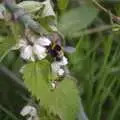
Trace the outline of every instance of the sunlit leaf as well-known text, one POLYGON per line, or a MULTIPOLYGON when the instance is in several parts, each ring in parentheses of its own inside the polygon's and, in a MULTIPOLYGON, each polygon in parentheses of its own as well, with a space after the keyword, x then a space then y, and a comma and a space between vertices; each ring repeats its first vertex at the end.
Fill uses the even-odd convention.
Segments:
POLYGON ((18 6, 23 8, 29 12, 30 13, 34 13, 40 10, 43 6, 44 5, 40 2, 34 1, 23 1, 19 3, 18 6))
POLYGON ((47 0, 43 2, 29 1, 24 1, 18 4, 18 6, 19 6, 25 9, 27 12, 32 13, 34 18, 37 19, 38 23, 39 21, 40 23, 44 28, 43 27, 43 31, 46 32, 44 29, 45 28, 47 31, 57 31, 56 24, 56 16, 54 11, 53 10, 50 0, 47 0))
POLYGON ((56 20, 56 16, 54 11, 53 10, 52 6, 50 2, 50 0, 45 0, 47 1, 43 2, 44 7, 43 8, 42 13, 41 11, 41 15, 39 15, 39 19, 37 19, 41 22, 39 23, 45 27, 45 29, 47 29, 49 31, 57 31, 57 29, 56 24, 57 24, 56 20))
POLYGON ((50 2, 50 0, 45 0, 47 1, 43 2, 44 7, 41 17, 47 17, 51 16, 55 17, 56 16, 53 10, 52 6, 50 2))
POLYGON ((49 72, 49 67, 50 67, 47 61, 46 62, 45 60, 40 62, 27 64, 24 70, 24 77, 25 83, 28 88, 33 94, 34 95, 39 99, 40 99, 40 105, 41 105, 45 108, 53 113, 58 115, 62 120, 75 120, 76 117, 78 112, 79 112, 80 100, 78 92, 75 84, 71 77, 67 77, 62 81, 59 84, 57 88, 53 91, 51 91, 50 87, 50 83, 48 82, 50 71, 49 72))

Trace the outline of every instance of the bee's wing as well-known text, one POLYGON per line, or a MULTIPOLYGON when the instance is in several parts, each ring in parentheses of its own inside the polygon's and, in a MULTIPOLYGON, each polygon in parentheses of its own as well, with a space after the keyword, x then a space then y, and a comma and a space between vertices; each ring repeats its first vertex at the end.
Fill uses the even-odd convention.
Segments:
POLYGON ((64 51, 68 53, 72 53, 76 51, 76 48, 69 46, 65 46, 64 49, 64 51))

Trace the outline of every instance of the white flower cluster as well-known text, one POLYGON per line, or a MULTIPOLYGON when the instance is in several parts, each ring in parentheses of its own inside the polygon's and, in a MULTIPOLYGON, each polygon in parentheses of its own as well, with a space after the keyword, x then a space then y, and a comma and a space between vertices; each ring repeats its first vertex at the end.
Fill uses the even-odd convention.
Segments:
POLYGON ((20 55, 23 59, 31 61, 35 61, 36 58, 40 60, 44 59, 47 55, 47 51, 46 46, 48 46, 52 43, 51 42, 47 37, 41 37, 37 38, 37 39, 33 37, 32 39, 32 36, 30 40, 24 39, 20 39, 18 44, 14 47, 12 48, 15 49, 20 49, 20 55))
POLYGON ((28 116, 27 120, 39 120, 39 117, 38 117, 36 108, 32 106, 28 105, 27 105, 24 107, 23 108, 20 113, 23 117, 28 116))
POLYGON ((68 64, 68 61, 66 57, 64 55, 60 61, 56 61, 51 64, 51 66, 53 74, 57 74, 59 76, 63 76, 65 72, 64 70, 64 66, 68 64))
MULTIPOLYGON (((28 38, 20 39, 17 45, 12 48, 13 50, 20 49, 20 56, 25 60, 31 61, 35 61, 36 59, 40 60, 44 59, 47 55, 48 52, 49 54, 49 50, 50 48, 50 50, 55 50, 50 46, 53 44, 47 37, 43 36, 38 38, 34 37, 30 37, 28 40, 28 38), (48 50, 47 48, 48 48, 49 48, 48 50)), ((58 77, 62 77, 64 76, 66 72, 65 65, 69 64, 68 63, 68 59, 63 55, 65 54, 60 55, 62 54, 57 54, 56 57, 60 56, 58 57, 60 58, 59 60, 55 59, 55 60, 52 64, 51 62, 51 67, 53 76, 57 78, 58 77)), ((51 86, 52 84, 52 88, 56 88, 57 81, 56 83, 56 81, 52 81, 51 86)), ((21 69, 21 73, 23 72, 24 66, 21 69)), ((62 50, 61 51, 57 50, 59 51, 56 50, 55 52, 61 52, 62 50)))
MULTIPOLYGON (((66 57, 64 55, 61 60, 62 61, 56 61, 51 64, 52 71, 53 75, 57 76, 55 75, 60 76, 64 76, 65 72, 65 68, 64 70, 65 65, 69 64, 68 63, 68 61, 66 57)), ((55 80, 51 82, 52 89, 55 89, 57 86, 58 82, 55 80)))

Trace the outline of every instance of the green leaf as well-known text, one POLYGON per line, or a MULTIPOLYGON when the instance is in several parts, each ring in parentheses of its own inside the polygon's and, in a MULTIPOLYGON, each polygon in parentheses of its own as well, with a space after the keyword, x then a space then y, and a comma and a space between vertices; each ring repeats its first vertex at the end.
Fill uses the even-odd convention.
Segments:
POLYGON ((34 1, 23 1, 19 3, 18 6, 23 8, 30 13, 34 13, 40 10, 43 6, 44 5, 40 2, 34 1))
POLYGON ((52 93, 51 92, 51 96, 53 96, 51 100, 51 104, 53 104, 53 111, 56 112, 57 112, 57 113, 60 117, 63 120, 75 120, 76 117, 79 110, 80 99, 79 98, 78 92, 76 88, 75 83, 70 79, 72 78, 67 77, 69 78, 66 78, 61 82, 56 90, 52 93))
POLYGON ((0 30, 3 32, 1 32, 2 34, 0 36, 0 63, 12 49, 11 48, 15 45, 17 40, 19 39, 21 32, 22 34, 21 30, 20 32, 21 28, 19 24, 12 23, 14 22, 9 22, 9 24, 8 24, 4 22, 2 22, 1 22, 0 26, 4 29, 0 30), (2 24, 2 23, 3 23, 3 27, 2 24))
POLYGON ((40 92, 41 94, 42 92, 41 96, 44 96, 46 93, 47 92, 46 89, 48 89, 48 83, 47 85, 49 78, 50 74, 49 63, 48 61, 44 60, 40 62, 27 64, 24 71, 24 75, 25 83, 30 90, 33 94, 34 95, 39 99, 40 92), (43 92, 44 91, 46 92, 43 92))
MULTIPOLYGON (((56 16, 54 11, 53 10, 52 6, 50 2, 50 0, 47 0, 44 2, 28 1, 24 1, 18 4, 18 6, 24 8, 27 12, 32 13, 35 19, 39 22, 40 22, 41 25, 48 31, 57 31, 56 24, 56 16)), ((42 31, 46 32, 45 30, 42 31)))
POLYGON ((10 51, 11 51, 12 46, 15 45, 16 41, 13 37, 14 36, 7 36, 9 37, 4 37, 4 38, 0 44, 0 62, 4 59, 9 52, 10 51))
MULTIPOLYGON (((9 68, 12 67, 15 62, 17 57, 16 52, 12 51, 9 52, 9 53, 5 58, 2 63, 9 68)), ((18 69, 17 68, 17 70, 18 70, 18 69)))
POLYGON ((51 5, 50 0, 46 0, 45 2, 29 1, 24 1, 19 3, 18 6, 23 8, 30 13, 40 12, 41 10, 41 17, 49 17, 50 16, 55 17, 56 16, 51 5))
POLYGON ((3 35, 3 37, 8 35, 9 33, 10 35, 10 27, 8 22, 0 20, 0 36, 2 37, 3 35))
POLYGON ((90 23, 94 20, 97 15, 97 11, 96 8, 88 6, 83 6, 81 7, 80 7, 72 9, 61 16, 61 18, 58 26, 61 32, 65 35, 72 36, 72 33, 77 32, 84 28, 86 28, 89 24, 90 26, 90 23))
POLYGON ((45 0, 47 1, 43 2, 44 8, 42 12, 41 18, 42 16, 43 18, 46 17, 51 17, 49 16, 54 17, 56 17, 55 12, 53 10, 52 6, 50 2, 50 0, 45 0))
POLYGON ((50 72, 49 67, 50 69, 49 63, 45 60, 42 61, 34 63, 27 64, 25 68, 23 74, 24 72, 24 77, 25 83, 28 88, 32 93, 34 95, 39 99, 40 99, 40 105, 41 105, 47 110, 48 110, 53 113, 58 115, 62 120, 75 120, 76 116, 77 116, 77 112, 79 112, 80 100, 78 92, 75 84, 72 78, 71 77, 67 77, 62 81, 59 84, 57 88, 53 91, 51 91, 50 86, 51 86, 49 82, 48 82, 50 78, 50 72))
POLYGON ((70 0, 58 0, 58 5, 61 10, 65 10, 67 8, 69 1, 70 0))
POLYGON ((47 1, 43 2, 44 8, 43 6, 43 10, 42 10, 40 15, 38 15, 38 20, 43 27, 49 31, 57 31, 57 29, 56 25, 57 25, 55 12, 53 10, 52 6, 50 2, 50 0, 45 0, 47 1))

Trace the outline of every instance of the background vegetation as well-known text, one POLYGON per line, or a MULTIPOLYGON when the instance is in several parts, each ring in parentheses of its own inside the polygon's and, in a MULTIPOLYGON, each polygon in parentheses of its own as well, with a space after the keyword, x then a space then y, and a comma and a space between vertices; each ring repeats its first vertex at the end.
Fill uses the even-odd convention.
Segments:
MULTIPOLYGON (((120 2, 116 0, 96 0, 97 2, 90 0, 52 0, 54 9, 56 13, 58 22, 58 28, 65 38, 65 44, 75 47, 76 51, 73 53, 66 54, 69 59, 69 68, 72 74, 77 80, 77 85, 79 89, 82 104, 81 108, 82 112, 78 115, 80 116, 79 120, 120 120, 120 113, 119 115, 120 108, 120 39, 119 41, 120 33, 120 28, 119 24, 120 18, 118 17, 120 14, 120 2), (116 17, 112 16, 115 15, 116 17)), ((19 58, 18 54, 14 52, 10 52, 4 59, 1 56, 0 61, 2 61, 0 65, 0 120, 19 120, 23 119, 19 114, 22 107, 27 103, 32 103, 36 105, 36 102, 30 96, 30 94, 25 87, 22 81, 22 78, 19 72, 20 67, 23 61, 19 58)), ((41 120, 53 120, 53 116, 48 113, 42 108, 41 116, 41 120)), ((1 27, 0 28, 0 32, 3 36, 7 33, 8 29, 2 27, 0 22, 1 27)), ((17 0, 18 4, 21 0, 17 0)), ((3 41, 1 36, 0 41, 3 41)))

